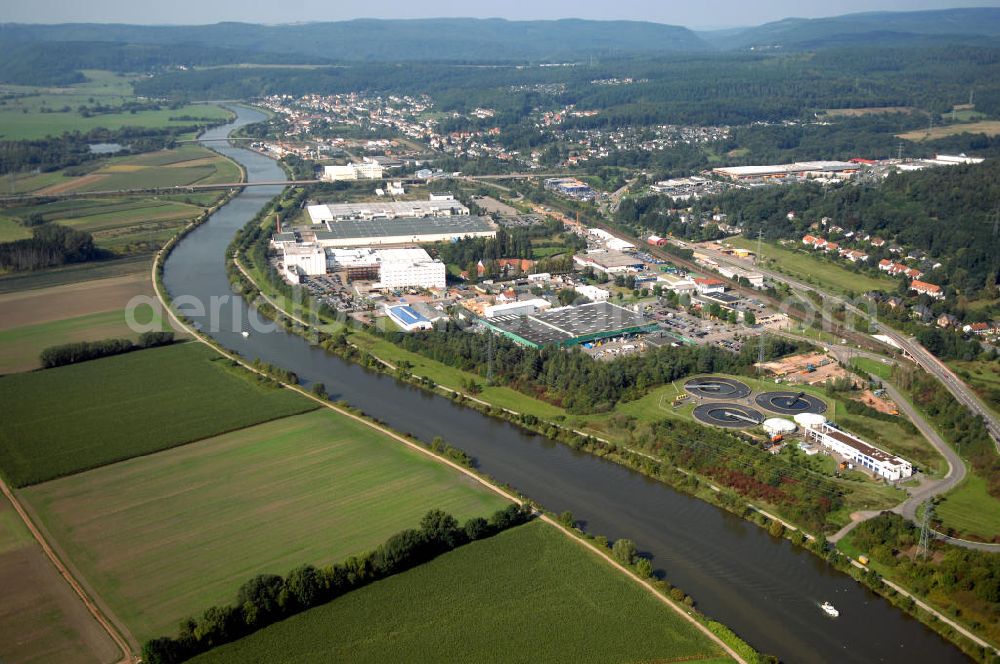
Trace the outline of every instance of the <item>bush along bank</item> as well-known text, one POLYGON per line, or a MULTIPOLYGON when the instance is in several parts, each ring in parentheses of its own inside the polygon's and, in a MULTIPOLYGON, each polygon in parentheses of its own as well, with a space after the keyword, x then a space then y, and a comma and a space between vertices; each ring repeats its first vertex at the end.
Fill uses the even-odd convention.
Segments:
POLYGON ((247 580, 238 591, 235 604, 209 607, 200 617, 183 621, 177 637, 160 637, 146 642, 142 649, 142 660, 147 664, 176 664, 219 646, 236 640, 290 616, 331 601, 351 591, 414 567, 470 542, 486 538, 528 521, 532 514, 530 508, 513 504, 496 512, 488 519, 475 517, 460 525, 454 517, 440 510, 431 510, 422 519, 417 529, 407 529, 395 534, 373 550, 325 568, 319 568, 306 564, 292 570, 285 576, 262 574, 247 580))

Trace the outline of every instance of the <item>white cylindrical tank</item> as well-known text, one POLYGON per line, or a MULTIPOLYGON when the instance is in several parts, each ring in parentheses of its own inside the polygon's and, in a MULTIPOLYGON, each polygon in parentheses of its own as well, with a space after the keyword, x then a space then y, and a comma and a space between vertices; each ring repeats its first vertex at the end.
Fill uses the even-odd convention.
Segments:
POLYGON ((796 424, 789 420, 782 418, 769 418, 763 422, 762 427, 769 436, 786 435, 796 431, 796 424))
POLYGON ((795 422, 800 426, 807 429, 811 429, 816 428, 827 422, 827 419, 822 415, 814 413, 801 413, 794 416, 795 422))

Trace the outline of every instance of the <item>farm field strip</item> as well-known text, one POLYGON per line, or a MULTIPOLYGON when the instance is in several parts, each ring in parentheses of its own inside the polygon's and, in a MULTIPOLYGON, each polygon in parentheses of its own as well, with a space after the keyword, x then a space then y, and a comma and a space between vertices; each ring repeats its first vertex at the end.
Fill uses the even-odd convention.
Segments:
POLYGON ((261 385, 251 374, 224 361, 203 345, 189 343, 139 351, 39 372, 0 377, 0 399, 8 408, 5 425, 0 432, 0 469, 15 487, 36 483, 250 426, 265 421, 315 409, 318 405, 289 390, 261 385))
POLYGON ((350 593, 329 603, 271 626, 244 639, 209 652, 192 661, 202 664, 264 660, 275 663, 337 661, 366 662, 456 660, 471 662, 518 661, 575 662, 732 661, 692 625, 600 559, 543 522, 536 521, 468 545, 418 567, 350 593))
POLYGON ((991 120, 966 123, 957 123, 934 127, 930 129, 920 129, 896 135, 897 137, 906 140, 918 142, 948 137, 964 133, 976 134, 980 133, 990 137, 1000 135, 1000 121, 991 120))
POLYGON ((64 662, 68 664, 99 662, 106 664, 116 661, 120 655, 119 650, 46 557, 6 498, 0 495, 0 585, 4 590, 0 613, 0 660, 7 662, 64 662))
POLYGON ((129 300, 138 295, 156 296, 147 273, 136 273, 129 275, 56 286, 50 288, 0 294, 0 305, 5 313, 0 323, 1 330, 65 319, 97 312, 105 312, 114 309, 124 309, 129 300))
POLYGON ((255 573, 284 573, 301 563, 328 564, 372 547, 403 528, 414 526, 428 509, 441 508, 461 519, 488 514, 507 503, 504 499, 472 480, 362 424, 327 409, 277 420, 141 458, 118 463, 32 487, 22 494, 69 556, 139 640, 173 632, 179 620, 215 604, 232 601, 239 585, 255 573))

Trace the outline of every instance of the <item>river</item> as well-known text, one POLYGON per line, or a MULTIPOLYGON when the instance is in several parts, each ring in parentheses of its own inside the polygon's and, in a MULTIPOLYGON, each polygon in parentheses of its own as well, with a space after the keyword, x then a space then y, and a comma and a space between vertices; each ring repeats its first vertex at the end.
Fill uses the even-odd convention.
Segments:
MULTIPOLYGON (((566 447, 384 375, 373 373, 312 347, 301 337, 278 330, 241 336, 252 313, 243 299, 231 296, 218 306, 220 326, 188 308, 189 316, 222 345, 250 359, 257 357, 295 372, 304 382, 323 382, 333 399, 341 399, 397 429, 428 441, 438 435, 476 458, 480 470, 510 485, 556 513, 568 510, 593 534, 632 539, 670 581, 692 595, 703 612, 726 624, 760 651, 774 654, 787 662, 853 662, 900 661, 937 663, 967 661, 963 654, 950 643, 821 560, 743 520, 618 465, 566 447), (829 600, 840 610, 840 618, 830 619, 821 612, 818 604, 829 600)), ((208 305, 213 297, 231 295, 223 254, 236 231, 282 190, 280 186, 247 188, 181 241, 165 263, 164 284, 175 300, 185 295, 208 305)), ((217 142, 207 144, 244 165, 250 181, 272 181, 286 179, 276 162, 256 153, 217 142)), ((210 130, 202 138, 221 139, 233 129, 264 118, 260 112, 236 107, 239 116, 233 123, 210 130)))

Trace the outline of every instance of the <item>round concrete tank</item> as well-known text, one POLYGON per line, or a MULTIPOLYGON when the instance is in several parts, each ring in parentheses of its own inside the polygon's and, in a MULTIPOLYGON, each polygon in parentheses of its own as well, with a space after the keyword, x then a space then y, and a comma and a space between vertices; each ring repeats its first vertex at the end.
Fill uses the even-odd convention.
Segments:
POLYGON ((804 428, 810 429, 818 427, 826 422, 827 418, 822 415, 814 413, 801 413, 794 416, 795 423, 804 428))
POLYGON ((763 422, 762 426, 766 433, 771 436, 784 435, 790 434, 796 430, 796 424, 789 420, 782 418, 769 418, 763 422))

